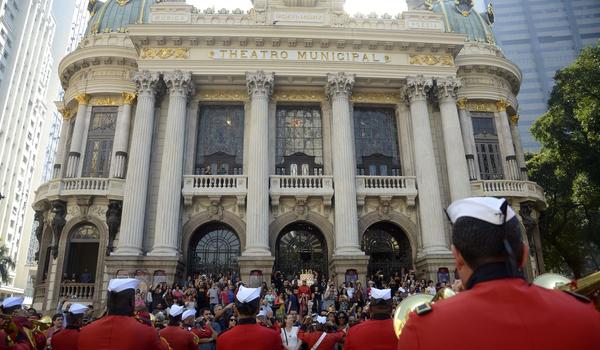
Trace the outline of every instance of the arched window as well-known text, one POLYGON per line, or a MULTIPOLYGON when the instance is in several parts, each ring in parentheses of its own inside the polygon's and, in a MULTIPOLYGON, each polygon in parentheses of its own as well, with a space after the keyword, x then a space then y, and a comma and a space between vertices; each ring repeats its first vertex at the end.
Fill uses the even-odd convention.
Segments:
POLYGON ((221 273, 226 274, 230 272, 238 272, 239 268, 238 263, 238 258, 241 254, 240 241, 235 231, 228 226, 220 223, 213 223, 201 227, 195 234, 190 246, 188 274, 194 273, 213 274, 217 274, 221 273))
POLYGON ((100 239, 100 234, 96 226, 89 224, 84 224, 77 227, 70 233, 67 254, 63 276, 63 282, 92 283, 95 281, 100 239))
POLYGON ((286 276, 291 276, 303 270, 311 270, 326 275, 328 270, 327 258, 328 256, 326 243, 322 233, 313 225, 302 223, 294 223, 283 229, 279 235, 276 244, 276 257, 275 270, 281 272, 286 276))
POLYGON ((118 111, 118 107, 93 107, 89 129, 82 177, 109 177, 110 161, 118 111))
POLYGON ((392 276, 396 273, 400 273, 403 268, 408 270, 412 267, 412 253, 410 243, 407 237, 401 229, 393 224, 385 222, 380 222, 369 227, 364 234, 362 242, 362 250, 369 256, 368 275, 371 276, 381 272, 386 279, 392 276))

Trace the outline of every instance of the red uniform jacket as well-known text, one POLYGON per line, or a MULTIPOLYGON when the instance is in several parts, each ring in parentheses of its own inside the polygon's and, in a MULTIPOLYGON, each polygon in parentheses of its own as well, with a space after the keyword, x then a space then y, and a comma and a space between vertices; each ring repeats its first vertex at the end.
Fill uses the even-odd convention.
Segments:
POLYGON ((139 322, 134 317, 113 315, 104 317, 92 323, 81 329, 78 344, 78 349, 93 350, 125 350, 136 349, 159 350, 164 349, 156 330, 139 322))
POLYGON ((416 350, 427 349, 496 350, 519 349, 536 350, 600 349, 600 313, 596 311, 591 303, 585 303, 564 292, 543 289, 520 279, 498 279, 477 284, 470 290, 434 304, 430 312, 419 315, 411 313, 398 342, 398 350, 412 349, 416 350))
POLYGON ((195 327, 191 328, 190 332, 191 332, 195 335, 200 339, 204 339, 211 338, 213 333, 211 329, 207 326, 202 327, 204 328, 199 328, 195 327))
POLYGON ((384 320, 368 320, 360 324, 354 326, 350 328, 346 337, 344 345, 344 350, 360 350, 364 349, 377 350, 395 350, 397 347, 398 339, 395 334, 393 326, 393 320, 388 318, 384 320))
POLYGON ((160 336, 164 338, 169 344, 172 350, 197 350, 198 346, 196 339, 194 334, 176 326, 168 326, 159 332, 160 336))
POLYGON ((247 320, 240 320, 240 324, 221 334, 217 339, 217 350, 237 350, 241 349, 248 350, 281 350, 283 347, 280 336, 273 330, 256 324, 254 319, 247 320))
MULTIPOLYGON (((334 349, 335 344, 342 341, 344 334, 343 332, 338 332, 336 333, 328 333, 320 344, 317 348, 317 350, 330 350, 334 349)), ((315 344, 317 343, 323 332, 318 331, 308 333, 302 330, 300 330, 298 334, 298 338, 307 344, 309 349, 312 349, 315 344)))
POLYGON ((67 328, 59 331, 54 334, 51 339, 52 350, 78 350, 78 342, 80 330, 78 329, 71 329, 67 328))
POLYGON ((9 350, 9 340, 7 335, 4 331, 0 329, 0 350, 9 350))

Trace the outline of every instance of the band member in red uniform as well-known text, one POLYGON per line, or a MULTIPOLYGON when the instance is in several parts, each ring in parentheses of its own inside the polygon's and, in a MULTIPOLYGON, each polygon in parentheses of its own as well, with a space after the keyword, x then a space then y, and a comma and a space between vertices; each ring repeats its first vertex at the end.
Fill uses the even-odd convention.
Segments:
POLYGON ((217 350, 236 350, 240 349, 257 350, 281 350, 283 347, 280 336, 274 330, 258 325, 256 320, 256 316, 259 310, 260 304, 260 288, 247 288, 240 286, 236 297, 236 301, 234 307, 235 312, 238 316, 238 325, 220 335, 217 339, 217 350))
POLYGON ((108 288, 107 316, 101 318, 81 329, 78 344, 78 349, 93 350, 126 350, 135 349, 164 350, 165 347, 161 341, 156 330, 141 323, 134 318, 135 291, 139 284, 139 281, 135 279, 126 278, 110 280, 108 288))
POLYGON ((207 319, 201 327, 195 326, 195 319, 196 309, 190 309, 183 312, 182 317, 182 324, 184 329, 190 332, 195 335, 198 339, 199 344, 209 343, 215 341, 217 334, 212 328, 210 320, 207 319))
POLYGON ((467 350, 526 349, 598 349, 600 342, 600 315, 589 301, 582 297, 555 290, 547 290, 528 283, 521 272, 529 254, 527 245, 523 243, 520 222, 505 199, 487 198, 469 198, 456 201, 446 210, 452 224, 452 250, 460 278, 466 290, 455 297, 440 301, 431 306, 419 307, 417 313, 411 313, 398 341, 398 350, 413 349, 417 350, 446 348, 467 350))
POLYGON ((59 331, 52 336, 51 341, 51 346, 53 350, 78 350, 78 341, 81 327, 83 323, 83 318, 85 313, 88 309, 88 307, 84 305, 75 303, 76 304, 71 304, 66 315, 67 323, 66 328, 59 331))
POLYGON ((297 337, 307 344, 308 348, 312 350, 333 350, 336 344, 342 342, 345 335, 345 333, 341 331, 335 332, 327 332, 330 325, 327 324, 327 318, 324 316, 320 316, 316 317, 316 322, 314 322, 311 316, 306 316, 297 337))
POLYGON ((198 350, 198 337, 192 333, 185 330, 179 325, 181 325, 182 315, 185 307, 175 304, 171 306, 169 313, 169 325, 160 331, 160 336, 164 338, 169 344, 172 350, 198 350))
POLYGON ((7 297, 0 306, 0 313, 3 314, 3 320, 4 340, 0 339, 0 348, 4 347, 11 350, 35 350, 37 345, 33 336, 32 325, 28 318, 26 311, 22 309, 22 305, 24 298, 20 297, 7 297))
POLYGON ((344 345, 344 350, 358 350, 362 349, 385 350, 396 350, 398 340, 395 334, 393 326, 393 321, 391 318, 392 310, 391 289, 382 290, 373 288, 371 290, 371 299, 369 307, 370 315, 370 319, 349 329, 344 345))

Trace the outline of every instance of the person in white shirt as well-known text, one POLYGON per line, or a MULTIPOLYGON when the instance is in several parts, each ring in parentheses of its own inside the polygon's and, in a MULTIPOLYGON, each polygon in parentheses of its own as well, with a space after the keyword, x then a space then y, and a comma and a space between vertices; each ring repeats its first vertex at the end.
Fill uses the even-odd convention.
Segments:
POLYGON ((284 350, 299 350, 302 343, 298 338, 299 327, 293 325, 295 321, 295 317, 292 315, 288 315, 285 320, 285 326, 281 330, 281 337, 284 348, 284 350))
POLYGON ((426 293, 435 296, 437 291, 433 283, 435 283, 434 282, 430 280, 427 288, 426 289, 426 293))

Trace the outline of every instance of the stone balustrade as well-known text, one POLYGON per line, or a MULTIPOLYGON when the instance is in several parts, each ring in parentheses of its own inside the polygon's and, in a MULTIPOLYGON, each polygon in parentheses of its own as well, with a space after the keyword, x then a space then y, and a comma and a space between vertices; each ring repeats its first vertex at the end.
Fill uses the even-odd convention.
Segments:
POLYGON ((360 206, 364 205, 366 197, 381 197, 385 198, 400 197, 405 197, 410 206, 414 205, 417 194, 416 177, 412 176, 356 176, 357 196, 357 201, 360 206))
POLYGON ((243 175, 184 175, 182 194, 184 198, 186 205, 191 205, 193 198, 198 196, 211 197, 234 196, 239 198, 237 200, 245 200, 247 192, 247 177, 243 175))
POLYGON ((85 300, 93 300, 94 296, 95 288, 95 283, 82 283, 62 282, 60 288, 60 297, 68 298, 72 300, 84 301, 85 300))
POLYGON ((537 202, 545 207, 547 205, 543 189, 538 184, 529 181, 509 180, 480 180, 478 181, 472 181, 471 184, 472 194, 475 196, 482 196, 511 198, 521 198, 537 202))
POLYGON ((301 198, 316 197, 322 197, 326 206, 330 206, 334 192, 333 185, 333 177, 320 175, 312 176, 298 176, 272 175, 270 178, 270 186, 271 204, 274 206, 278 206, 280 198, 285 196, 301 198))
POLYGON ((75 196, 103 196, 115 200, 123 200, 123 193, 124 179, 106 178, 70 178, 66 179, 55 179, 41 185, 35 193, 35 197, 34 204, 44 200, 56 200, 62 197, 75 196))

